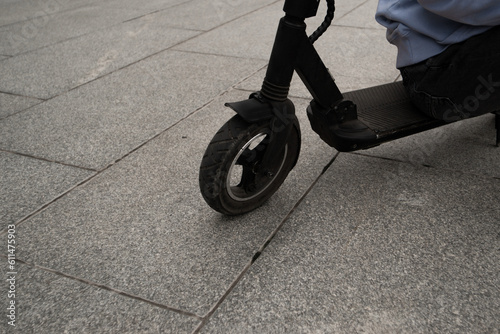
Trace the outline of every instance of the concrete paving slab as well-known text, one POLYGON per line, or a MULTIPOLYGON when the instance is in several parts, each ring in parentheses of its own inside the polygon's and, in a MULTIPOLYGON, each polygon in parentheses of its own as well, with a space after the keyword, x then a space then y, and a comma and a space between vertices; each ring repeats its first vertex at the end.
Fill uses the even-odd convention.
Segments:
POLYGON ((147 9, 153 12, 161 10, 169 10, 173 7, 183 3, 187 3, 193 0, 153 0, 145 2, 139 2, 135 0, 108 0, 99 4, 104 7, 117 8, 128 8, 147 9))
POLYGON ((14 95, 10 94, 0 93, 0 119, 16 113, 23 110, 27 109, 33 106, 44 101, 39 99, 22 96, 14 95))
POLYGON ((256 0, 252 1, 230 0, 219 0, 215 1, 203 0, 193 0, 177 6, 171 10, 166 10, 151 14, 154 16, 169 23, 171 27, 199 30, 207 31, 241 16, 260 8, 265 7, 272 3, 276 3, 278 0, 256 0))
POLYGON ((475 118, 455 123, 385 144, 375 148, 361 152, 362 154, 409 162, 416 165, 424 165, 449 170, 500 178, 500 149, 494 145, 496 137, 494 115, 488 114, 475 118))
POLYGON ((90 171, 40 160, 0 151, 0 230, 5 229, 8 224, 12 224, 27 216, 44 205, 49 203, 57 197, 96 173, 90 171))
MULTIPOLYGON (((490 143, 491 116, 468 121, 465 129, 447 127, 419 140, 387 144, 371 150, 341 155, 317 182, 319 175, 337 152, 325 145, 311 130, 304 112, 310 95, 297 79, 291 84, 293 97, 302 126, 303 148, 298 164, 280 189, 262 208, 242 217, 227 218, 212 211, 203 201, 198 189, 198 168, 204 149, 217 129, 233 114, 222 102, 240 100, 260 87, 283 3, 275 0, 242 1, 224 0, 154 0, 143 3, 134 0, 6 0, 1 3, 15 5, 11 20, 1 6, 0 10, 0 63, 10 62, 0 72, 16 71, 17 89, 51 97, 53 87, 59 85, 53 99, 0 119, 0 168, 9 184, 0 197, 0 211, 17 222, 18 259, 28 261, 29 266, 19 263, 19 325, 22 332, 189 332, 212 308, 217 310, 202 331, 214 333, 403 332, 438 332, 495 333, 500 328, 498 162, 490 143), (133 64, 161 47, 171 31, 200 34, 197 39, 133 64), (15 59, 32 72, 43 72, 27 60, 49 69, 34 80, 40 85, 30 85, 15 59), (283 221, 283 227, 247 272, 250 261, 283 221), (126 26, 138 39, 121 53, 126 26), (63 6, 47 15, 32 16, 41 7, 54 6, 54 1, 63 6), (79 170, 96 176, 82 184, 79 170), (240 274, 243 278, 231 292, 229 287, 240 274), (69 91, 76 84, 96 80, 69 91), (302 197, 302 203, 290 213, 302 197)), ((396 49, 385 40, 385 32, 373 19, 375 0, 338 1, 333 27, 315 44, 343 92, 393 81, 400 75, 395 68, 396 49)), ((316 18, 307 21, 311 32, 324 17, 324 0, 316 18)), ((17 109, 32 101, 28 98, 14 102, 17 109)), ((4 228, 0 248, 7 249, 4 228)))
POLYGON ((388 185, 386 176, 401 170, 402 163, 342 153, 320 180, 225 301, 220 306, 202 333, 234 332, 243 333, 300 333, 349 332, 384 333, 462 332, 473 333, 495 332, 500 326, 500 290, 499 216, 500 181, 488 178, 430 168, 416 167, 407 164, 396 183, 388 185))
MULTIPOLYGON (((16 286, 17 292, 15 300, 17 308, 15 328, 8 325, 7 320, 2 321, 0 327, 3 333, 45 333, 50 334, 65 333, 190 333, 199 322, 197 318, 175 312, 126 296, 120 295, 119 292, 109 291, 82 282, 26 265, 18 264, 16 286)), ((2 301, 9 302, 6 292, 2 297, 2 301)))
POLYGON ((175 123, 263 66, 264 62, 257 60, 249 60, 217 56, 167 51, 111 74, 23 112, 0 121, 0 148, 94 169, 102 169, 175 123))
MULTIPOLYGON (((202 200, 198 184, 198 168, 207 145, 217 130, 234 112, 222 106, 224 101, 243 100, 247 94, 235 91, 224 96, 163 134, 90 181, 59 200, 41 213, 20 225, 16 231, 21 246, 17 255, 22 260, 111 287, 172 307, 202 316, 215 304, 265 240, 309 187, 335 153, 309 131, 303 131, 303 152, 295 169, 282 187, 268 203, 258 210, 240 217, 226 217, 215 212, 202 200), (71 248, 60 240, 72 240, 71 248)), ((297 101, 303 108, 306 101, 297 101)), ((306 116, 300 115, 302 122, 306 116)))
POLYGON ((179 50, 199 52, 248 58, 252 58, 268 60, 279 20, 284 14, 282 10, 283 4, 281 1, 261 9, 253 13, 249 14, 204 34, 202 38, 196 38, 176 46, 175 49, 179 50))
POLYGON ((335 19, 334 24, 344 26, 365 28, 374 29, 379 29, 385 32, 386 28, 376 22, 375 15, 378 3, 378 0, 368 0, 351 11, 348 15, 335 19))
POLYGON ((65 92, 73 88, 168 48, 182 41, 195 36, 199 32, 169 28, 167 23, 151 16, 146 16, 141 18, 118 25, 44 48, 20 55, 0 63, 0 72, 4 74, 0 79, 0 90, 17 94, 47 99, 65 92))
POLYGON ((79 7, 83 7, 96 2, 96 0, 89 0, 85 1, 75 0, 46 0, 42 1, 24 0, 3 0, 0 6, 0 26, 2 26, 18 22, 58 13, 79 7))
POLYGON ((148 9, 135 9, 104 7, 96 3, 86 6, 59 13, 38 17, 31 20, 20 22, 6 26, 0 27, 0 40, 6 41, 0 45, 0 54, 9 55, 13 56, 22 53, 58 43, 65 40, 83 35, 93 31, 103 29, 148 13, 148 9))

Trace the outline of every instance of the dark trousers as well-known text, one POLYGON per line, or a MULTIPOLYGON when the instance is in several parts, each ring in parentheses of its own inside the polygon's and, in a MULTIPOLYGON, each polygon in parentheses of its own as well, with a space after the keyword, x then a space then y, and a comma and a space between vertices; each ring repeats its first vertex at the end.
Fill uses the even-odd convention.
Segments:
POLYGON ((500 26, 496 26, 482 34, 473 37, 464 42, 452 45, 442 53, 417 64, 402 68, 401 72, 404 84, 408 91, 412 100, 420 110, 432 117, 450 122, 466 118, 478 116, 489 112, 500 111, 500 26))

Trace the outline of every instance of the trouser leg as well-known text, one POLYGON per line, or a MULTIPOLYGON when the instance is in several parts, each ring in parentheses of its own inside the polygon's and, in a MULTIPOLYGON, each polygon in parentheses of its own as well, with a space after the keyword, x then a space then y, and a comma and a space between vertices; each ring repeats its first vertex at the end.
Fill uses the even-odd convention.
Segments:
POLYGON ((419 109, 432 117, 450 122, 466 118, 478 116, 486 113, 500 110, 500 26, 497 26, 480 35, 475 36, 464 42, 452 45, 442 53, 418 64, 409 66, 401 69, 403 80, 412 100, 419 109))

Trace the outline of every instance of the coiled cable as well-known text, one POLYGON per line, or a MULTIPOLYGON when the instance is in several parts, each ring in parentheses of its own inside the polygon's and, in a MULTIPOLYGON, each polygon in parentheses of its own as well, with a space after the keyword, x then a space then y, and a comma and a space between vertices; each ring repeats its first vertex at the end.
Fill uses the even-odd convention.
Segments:
POLYGON ((328 28, 331 24, 332 21, 334 17, 335 7, 335 1, 333 0, 326 0, 327 4, 327 13, 322 23, 309 37, 310 42, 313 44, 328 28))

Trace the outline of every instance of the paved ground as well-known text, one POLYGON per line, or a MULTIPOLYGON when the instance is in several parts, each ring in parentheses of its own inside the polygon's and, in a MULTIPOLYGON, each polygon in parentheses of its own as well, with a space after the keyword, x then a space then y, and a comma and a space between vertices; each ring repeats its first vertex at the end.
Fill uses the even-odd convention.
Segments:
MULTIPOLYGON (((209 209, 198 191, 198 168, 203 152, 214 133, 232 114, 222 103, 245 98, 250 92, 260 88, 278 19, 282 16, 282 1, 266 0, 107 0, 4 0, 0 2, 0 238, 3 276, 0 332, 39 333, 499 333, 500 324, 500 150, 494 147, 494 116, 488 115, 357 153, 339 154, 322 142, 310 128, 304 112, 310 98, 302 84, 295 79, 291 92, 302 125, 303 146, 298 165, 274 197, 260 209, 241 217, 227 218, 209 209), (15 237, 15 266, 8 268, 8 235, 15 237)), ((398 73, 394 68, 396 50, 385 41, 385 32, 373 19, 377 0, 337 1, 336 23, 316 45, 343 92, 398 80, 398 73)), ((315 27, 324 14, 319 17, 309 21, 315 27)))

